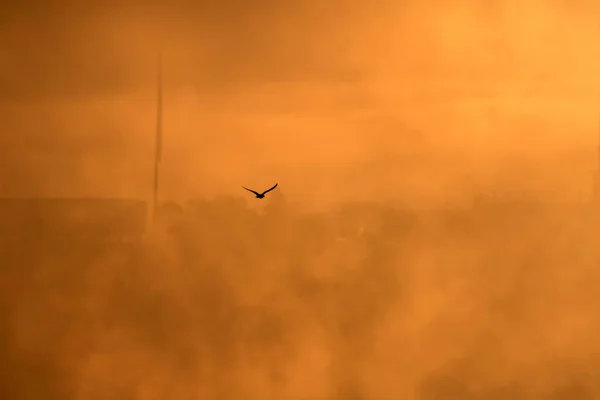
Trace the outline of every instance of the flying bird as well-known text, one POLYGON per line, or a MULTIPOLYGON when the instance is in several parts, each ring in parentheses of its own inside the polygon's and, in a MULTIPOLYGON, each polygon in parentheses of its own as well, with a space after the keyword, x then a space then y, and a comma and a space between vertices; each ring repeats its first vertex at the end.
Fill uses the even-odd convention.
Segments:
POLYGON ((243 186, 242 187, 246 190, 255 194, 257 199, 258 198, 261 199, 265 197, 265 194, 271 191, 277 187, 278 186, 277 182, 274 186, 267 190, 261 193, 255 191, 247 188, 243 186))

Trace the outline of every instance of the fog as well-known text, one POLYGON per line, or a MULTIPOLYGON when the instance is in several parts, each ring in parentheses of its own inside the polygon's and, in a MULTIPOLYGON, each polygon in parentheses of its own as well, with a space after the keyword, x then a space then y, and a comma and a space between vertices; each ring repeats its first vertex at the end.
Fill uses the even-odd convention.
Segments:
POLYGON ((597 290, 597 179, 599 130, 600 8, 595 2, 357 1, 210 1, 111 5, 23 2, 0 11, 0 155, 1 275, 0 397, 4 399, 589 399, 600 398, 597 290), (157 211, 152 206, 157 97, 157 54, 162 54, 163 136, 157 211), (241 189, 241 185, 261 191, 280 183, 262 200, 241 189))

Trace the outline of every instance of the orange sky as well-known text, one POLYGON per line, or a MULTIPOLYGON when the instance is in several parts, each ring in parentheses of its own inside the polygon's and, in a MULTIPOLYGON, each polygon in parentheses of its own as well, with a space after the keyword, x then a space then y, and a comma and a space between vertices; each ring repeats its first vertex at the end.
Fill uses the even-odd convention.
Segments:
POLYGON ((146 196, 151 181, 156 49, 162 44, 165 62, 163 197, 179 199, 202 195, 238 194, 239 184, 261 187, 279 181, 283 192, 307 204, 362 198, 411 196, 418 201, 460 197, 464 187, 477 182, 487 185, 518 159, 535 169, 541 189, 576 194, 585 190, 594 162, 598 115, 598 7, 594 2, 572 4, 547 1, 481 3, 472 1, 384 2, 262 2, 206 1, 193 6, 140 6, 18 7, 5 11, 0 42, 1 94, 6 168, 21 178, 5 178, 14 192, 45 194, 146 196))

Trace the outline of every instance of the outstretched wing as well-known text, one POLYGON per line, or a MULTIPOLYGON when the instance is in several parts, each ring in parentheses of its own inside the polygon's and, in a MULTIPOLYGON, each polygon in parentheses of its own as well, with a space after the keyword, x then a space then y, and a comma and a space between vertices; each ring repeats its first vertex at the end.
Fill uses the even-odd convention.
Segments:
POLYGON ((274 186, 267 190, 262 193, 262 195, 263 195, 271 191, 277 187, 278 185, 278 184, 277 182, 274 186))
POLYGON ((259 194, 259 193, 253 190, 247 188, 243 186, 241 187, 248 191, 253 193, 258 196, 259 194))

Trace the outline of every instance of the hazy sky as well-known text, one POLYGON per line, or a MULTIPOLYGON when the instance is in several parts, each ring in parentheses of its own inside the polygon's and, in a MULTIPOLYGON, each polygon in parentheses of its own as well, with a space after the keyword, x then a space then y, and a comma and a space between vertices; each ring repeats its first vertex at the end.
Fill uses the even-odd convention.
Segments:
POLYGON ((22 1, 0 9, 0 196, 124 196, 151 199, 156 111, 156 60, 160 48, 164 59, 164 136, 160 199, 183 202, 192 197, 239 196, 258 210, 284 194, 287 205, 259 218, 229 202, 203 203, 172 230, 153 223, 141 243, 130 246, 111 241, 100 247, 95 240, 105 229, 79 230, 76 238, 53 233, 53 221, 38 212, 2 225, 0 292, 0 350, 10 367, 0 372, 0 396, 15 387, 33 399, 35 392, 63 386, 79 399, 123 396, 186 398, 203 393, 253 399, 276 391, 322 399, 339 388, 377 398, 432 399, 448 393, 464 398, 518 398, 592 398, 598 382, 597 222, 587 207, 554 207, 545 203, 504 208, 494 200, 480 207, 429 213, 393 212, 386 207, 347 207, 344 213, 301 214, 302 209, 358 200, 389 200, 419 208, 472 201, 474 196, 543 196, 546 201, 589 200, 597 161, 600 108, 600 2, 596 0, 436 0, 320 0, 129 2, 114 7, 98 3, 22 1), (263 190, 278 182, 279 187, 260 202, 240 186, 263 190))
POLYGON ((558 191, 565 182, 578 182, 580 191, 594 160, 598 113, 599 27, 597 23, 599 7, 595 2, 517 1, 480 2, 472 1, 328 1, 216 1, 111 6, 24 2, 3 11, 0 41, 0 97, 2 102, 4 169, 13 192, 50 194, 146 196, 150 183, 155 110, 155 66, 158 47, 163 51, 165 76, 163 197, 182 198, 223 193, 236 194, 240 184, 261 187, 279 181, 283 191, 307 203, 373 196, 378 189, 385 198, 420 192, 431 198, 449 197, 476 181, 489 182, 493 174, 501 175, 505 164, 514 166, 514 155, 534 163, 542 160, 558 191), (563 179, 549 169, 560 155, 557 150, 585 151, 562 168, 563 179))

